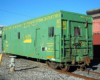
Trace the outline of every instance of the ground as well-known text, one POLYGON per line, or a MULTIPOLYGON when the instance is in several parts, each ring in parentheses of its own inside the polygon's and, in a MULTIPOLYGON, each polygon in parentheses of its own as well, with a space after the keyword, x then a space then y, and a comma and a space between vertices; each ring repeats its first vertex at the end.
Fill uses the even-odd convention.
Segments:
POLYGON ((55 71, 47 66, 46 63, 34 61, 32 59, 22 58, 16 58, 15 61, 16 66, 15 68, 15 72, 10 72, 9 63, 10 65, 10 60, 9 55, 3 54, 2 62, 0 68, 0 80, 83 80, 85 79, 81 79, 76 77, 70 76, 66 74, 62 74, 55 71))

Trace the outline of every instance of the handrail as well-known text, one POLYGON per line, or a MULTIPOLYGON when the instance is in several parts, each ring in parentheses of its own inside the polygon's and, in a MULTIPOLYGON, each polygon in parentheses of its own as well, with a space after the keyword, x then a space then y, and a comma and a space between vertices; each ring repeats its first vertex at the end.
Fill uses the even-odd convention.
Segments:
POLYGON ((56 35, 54 35, 54 58, 56 58, 55 55, 55 50, 56 52, 55 48, 56 50, 55 45, 55 39, 56 35))
POLYGON ((85 28, 87 28, 87 18, 86 20, 86 24, 85 28))

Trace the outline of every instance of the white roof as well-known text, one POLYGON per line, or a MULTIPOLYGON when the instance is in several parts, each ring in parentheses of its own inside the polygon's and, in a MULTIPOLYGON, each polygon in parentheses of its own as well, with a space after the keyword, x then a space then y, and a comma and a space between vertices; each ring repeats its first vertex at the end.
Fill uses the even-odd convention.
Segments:
POLYGON ((7 26, 1 25, 0 26, 1 27, 5 27, 7 26))

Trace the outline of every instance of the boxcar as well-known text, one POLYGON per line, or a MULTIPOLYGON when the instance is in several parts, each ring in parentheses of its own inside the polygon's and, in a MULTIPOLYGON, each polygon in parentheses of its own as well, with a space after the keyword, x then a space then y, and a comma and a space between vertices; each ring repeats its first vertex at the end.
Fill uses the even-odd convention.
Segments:
POLYGON ((93 20, 93 52, 94 50, 93 55, 94 55, 93 60, 95 62, 100 62, 100 8, 95 8, 97 9, 94 9, 86 11, 87 14, 92 16, 93 20))
POLYGON ((91 16, 70 12, 59 10, 61 11, 59 11, 49 14, 39 17, 32 19, 16 24, 3 28, 2 37, 2 43, 3 47, 2 48, 3 52, 9 53, 12 54, 24 56, 39 59, 37 60, 43 59, 41 60, 46 60, 48 65, 49 65, 53 68, 57 68, 59 67, 63 70, 69 70, 70 66, 79 66, 82 68, 87 64, 88 66, 93 56, 93 28, 92 30, 93 23, 92 25, 93 20, 91 16))

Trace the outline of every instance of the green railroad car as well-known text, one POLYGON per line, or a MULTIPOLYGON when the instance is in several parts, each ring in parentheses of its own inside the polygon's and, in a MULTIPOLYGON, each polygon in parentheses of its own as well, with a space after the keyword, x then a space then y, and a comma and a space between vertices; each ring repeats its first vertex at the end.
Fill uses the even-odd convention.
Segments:
POLYGON ((19 55, 28 57, 35 58, 38 60, 43 59, 41 60, 46 60, 48 65, 49 65, 53 68, 55 68, 59 67, 63 70, 69 70, 70 66, 79 66, 82 68, 87 64, 88 66, 93 56, 93 24, 93 20, 91 16, 87 15, 70 12, 59 10, 61 11, 59 11, 49 14, 39 17, 35 18, 19 23, 6 27, 3 28, 2 33, 2 48, 3 52, 5 52, 11 54, 19 55))

